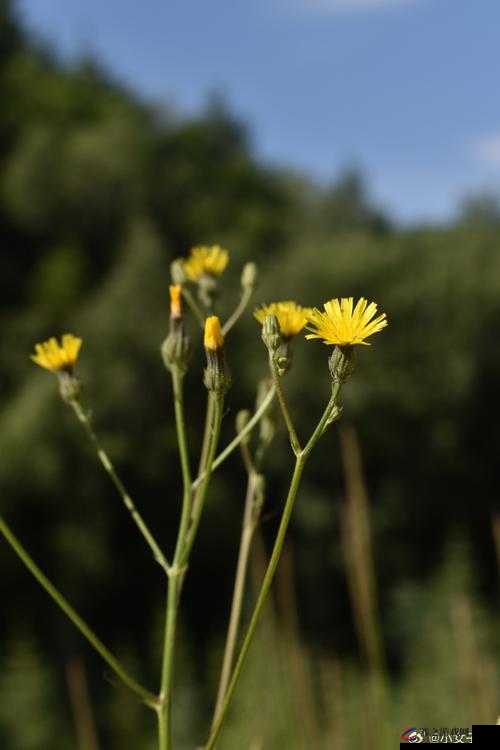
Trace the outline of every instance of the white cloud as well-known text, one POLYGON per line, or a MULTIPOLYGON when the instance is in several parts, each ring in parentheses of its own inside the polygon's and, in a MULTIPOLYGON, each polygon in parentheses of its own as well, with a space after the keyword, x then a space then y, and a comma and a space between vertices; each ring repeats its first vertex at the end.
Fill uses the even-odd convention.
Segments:
POLYGON ((417 1, 415 0, 299 0, 303 9, 318 12, 329 12, 354 11, 373 10, 409 5, 417 1))
POLYGON ((499 133, 493 134, 480 138, 476 143, 474 147, 474 151, 477 158, 484 162, 494 165, 500 165, 500 131, 499 133))

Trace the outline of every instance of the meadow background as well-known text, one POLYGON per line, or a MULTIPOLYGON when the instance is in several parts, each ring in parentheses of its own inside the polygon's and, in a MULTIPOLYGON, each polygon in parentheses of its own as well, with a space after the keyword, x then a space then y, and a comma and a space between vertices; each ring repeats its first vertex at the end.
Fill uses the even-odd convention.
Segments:
MULTIPOLYGON (((268 166, 256 157, 246 125, 219 96, 210 98, 204 111, 187 118, 153 105, 118 83, 92 58, 68 66, 23 28, 10 0, 0 0, 0 500, 3 513, 32 553, 100 635, 151 688, 158 683, 164 583, 67 408, 59 401, 53 379, 28 362, 33 343, 69 330, 85 339, 79 371, 97 428, 145 517, 171 551, 179 512, 180 483, 169 381, 158 352, 168 326, 169 263, 195 244, 220 243, 232 252, 220 306, 227 316, 237 301, 240 268, 255 259, 260 277, 255 303, 290 298, 314 306, 333 296, 364 296, 378 301, 391 325, 359 356, 357 372, 345 389, 343 421, 324 438, 308 465, 283 564, 220 747, 258 750, 318 748, 330 750, 393 746, 406 726, 459 726, 494 722, 500 713, 498 583, 500 554, 499 455, 500 206, 494 195, 470 195, 447 223, 401 227, 388 212, 372 205, 361 170, 346 170, 332 185, 320 186, 295 170, 268 166)), ((154 721, 112 678, 3 542, 0 546, 0 745, 5 750, 154 748, 154 721)), ((204 738, 222 646, 238 544, 245 474, 237 454, 215 475, 185 592, 177 675, 176 731, 180 748, 192 748, 204 738)), ((267 372, 259 328, 249 311, 226 345, 233 378, 223 430, 223 443, 232 435, 237 411, 254 403, 255 382, 267 372)), ((294 367, 285 382, 300 432, 310 431, 329 391, 326 348, 297 340, 294 367)), ((267 457, 268 497, 252 567, 251 581, 258 581, 277 521, 292 462, 285 434, 281 428, 267 457)), ((197 446, 204 393, 202 384, 203 353, 199 345, 187 378, 189 437, 197 446)))

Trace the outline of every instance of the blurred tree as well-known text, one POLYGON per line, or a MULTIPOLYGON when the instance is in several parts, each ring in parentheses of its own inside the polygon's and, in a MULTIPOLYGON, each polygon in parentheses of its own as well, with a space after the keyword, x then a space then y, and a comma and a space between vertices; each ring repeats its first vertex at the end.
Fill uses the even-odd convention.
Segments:
POLYGON ((464 198, 459 206, 458 215, 458 221, 464 225, 469 226, 498 227, 500 224, 500 193, 489 190, 485 190, 476 194, 470 195, 464 198))

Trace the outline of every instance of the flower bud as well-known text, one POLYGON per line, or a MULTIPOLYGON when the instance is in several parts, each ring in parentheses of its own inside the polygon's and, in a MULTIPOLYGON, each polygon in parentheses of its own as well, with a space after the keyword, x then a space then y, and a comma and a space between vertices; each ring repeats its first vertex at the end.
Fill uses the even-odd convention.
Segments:
POLYGON ((342 384, 351 376, 355 366, 355 360, 354 347, 350 346, 336 346, 328 360, 330 372, 333 381, 342 384))
POLYGON ((69 404, 74 401, 77 401, 80 395, 81 389, 80 381, 69 371, 61 370, 57 372, 59 387, 59 391, 62 399, 69 404))
POLYGON ((169 334, 162 344, 161 351, 164 362, 167 369, 178 368, 182 375, 186 372, 191 350, 190 340, 186 332, 184 319, 182 313, 182 287, 177 284, 175 285, 170 285, 170 325, 169 334))
POLYGON ((267 315, 264 320, 262 326, 262 334, 261 332, 262 339, 269 352, 274 355, 275 353, 280 347, 283 342, 283 339, 281 334, 278 320, 275 315, 267 315))
POLYGON ((231 381, 224 354, 224 341, 218 316, 210 316, 205 320, 204 342, 207 359, 207 365, 204 375, 204 382, 207 389, 218 394, 222 395, 229 389, 231 381))
POLYGON ((247 262, 243 268, 241 276, 241 286, 244 290, 248 289, 251 290, 255 287, 257 280, 257 265, 253 262, 247 262))

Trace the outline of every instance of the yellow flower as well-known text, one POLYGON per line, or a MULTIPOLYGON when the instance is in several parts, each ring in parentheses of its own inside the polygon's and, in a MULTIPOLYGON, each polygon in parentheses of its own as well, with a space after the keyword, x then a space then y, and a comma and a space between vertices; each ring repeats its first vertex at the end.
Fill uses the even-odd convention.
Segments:
POLYGON ((282 301, 263 306, 254 311, 254 317, 262 324, 267 316, 272 315, 276 316, 282 336, 286 338, 290 338, 298 334, 303 328, 308 320, 312 310, 309 308, 304 308, 298 305, 293 301, 282 301))
POLYGON ((306 335, 306 339, 323 339, 324 343, 338 346, 369 345, 365 339, 386 327, 388 323, 385 312, 376 318, 377 306, 375 302, 368 303, 366 299, 360 298, 353 310, 353 298, 343 298, 339 299, 332 299, 324 304, 324 312, 314 309, 309 316, 308 320, 311 325, 307 327, 312 333, 306 335))
POLYGON ((191 249, 189 258, 183 262, 183 268, 188 278, 192 281, 198 281, 203 275, 220 276, 226 268, 229 258, 228 251, 222 248, 218 245, 210 246, 200 246, 191 249))
POLYGON ((171 318, 177 319, 182 317, 182 289, 181 285, 178 284, 174 285, 170 285, 169 289, 170 295, 170 312, 171 318))
POLYGON ((204 341, 204 345, 207 350, 215 351, 223 348, 224 341, 218 316, 209 316, 205 322, 204 341))
POLYGON ((53 337, 47 341, 42 343, 36 344, 35 348, 36 354, 32 355, 31 359, 40 366, 56 373, 65 371, 71 373, 76 362, 82 343, 82 339, 78 338, 71 334, 66 334, 62 336, 61 344, 53 337))

